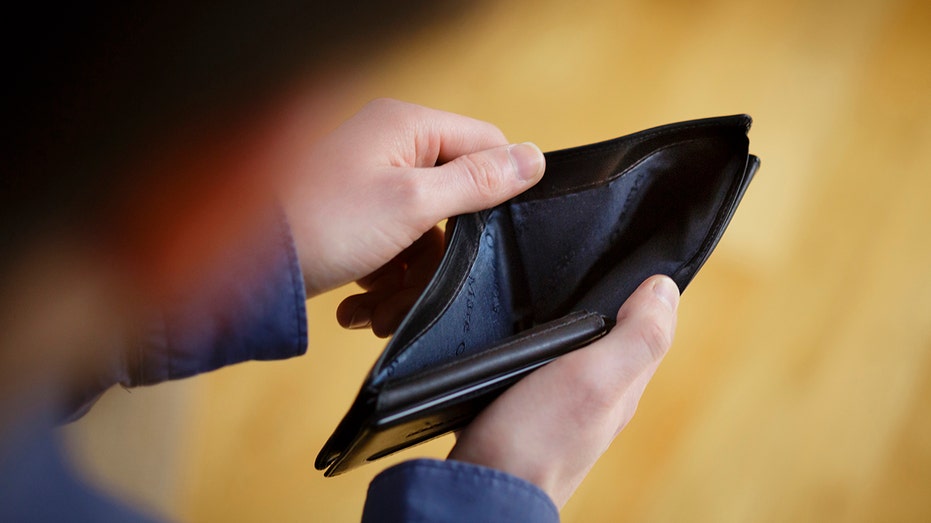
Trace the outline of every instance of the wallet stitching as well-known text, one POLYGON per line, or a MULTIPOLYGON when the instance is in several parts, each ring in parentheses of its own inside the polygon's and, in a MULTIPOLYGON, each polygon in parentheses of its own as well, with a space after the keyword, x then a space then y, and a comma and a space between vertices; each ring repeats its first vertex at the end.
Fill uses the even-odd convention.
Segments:
POLYGON ((623 177, 642 165, 642 164, 656 155, 668 149, 695 142, 702 140, 698 138, 692 138, 690 139, 674 142, 654 150, 642 157, 625 169, 600 181, 591 183, 571 186, 560 191, 547 194, 522 200, 518 196, 513 203, 528 204, 534 204, 542 201, 604 186, 609 184, 623 177))
MULTIPOLYGON (((632 137, 628 136, 589 145, 584 145, 559 152, 560 156, 556 158, 557 162, 574 158, 594 152, 600 152, 606 149, 617 149, 622 143, 624 147, 640 144, 650 139, 664 134, 681 132, 708 127, 720 127, 725 130, 728 126, 722 125, 721 118, 712 118, 679 126, 664 126, 638 133, 632 137)), ((744 124, 744 133, 749 130, 749 124, 744 124)), ((722 118, 742 118, 736 115, 722 118)))
POLYGON ((571 149, 560 152, 556 159, 557 163, 591 153, 596 152, 624 147, 628 147, 642 143, 657 136, 670 133, 677 133, 697 129, 711 127, 721 127, 726 130, 727 126, 722 126, 720 121, 710 121, 708 122, 696 123, 671 129, 667 128, 661 128, 650 131, 645 131, 645 134, 632 139, 628 137, 628 141, 622 138, 580 147, 576 149, 571 149))
MULTIPOLYGON (((728 192, 727 196, 715 211, 715 220, 711 228, 698 248, 693 254, 674 271, 673 276, 674 279, 678 278, 683 270, 692 265, 699 259, 712 250, 716 238, 723 234, 723 230, 727 219, 727 211, 735 207, 736 203, 736 196, 740 189, 744 177, 742 173, 734 178, 728 192)), ((743 170, 746 171, 746 162, 743 170)))

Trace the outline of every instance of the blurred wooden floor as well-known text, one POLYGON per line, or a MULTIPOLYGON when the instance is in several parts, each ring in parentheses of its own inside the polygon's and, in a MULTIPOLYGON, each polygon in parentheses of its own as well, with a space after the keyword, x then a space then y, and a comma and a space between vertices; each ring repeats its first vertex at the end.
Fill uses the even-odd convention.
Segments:
MULTIPOLYGON (((755 118, 750 147, 764 163, 720 247, 683 298, 676 344, 648 391, 631 426, 619 437, 562 513, 566 522, 931 521, 931 43, 931 2, 885 0, 773 2, 663 0, 606 2, 498 2, 433 27, 371 68, 344 115, 374 96, 390 96, 492 121, 514 141, 533 140, 545 150, 583 144, 678 120, 746 111, 755 118)), ((94 479, 141 505, 182 521, 358 521, 368 481, 394 459, 327 481, 311 467, 316 452, 347 407, 383 343, 369 334, 340 331, 332 315, 343 289, 310 302, 310 354, 294 361, 240 365, 207 376, 134 392, 111 391, 87 418, 64 431, 78 462, 94 479)), ((444 439, 400 456, 444 455, 452 441, 444 439)))

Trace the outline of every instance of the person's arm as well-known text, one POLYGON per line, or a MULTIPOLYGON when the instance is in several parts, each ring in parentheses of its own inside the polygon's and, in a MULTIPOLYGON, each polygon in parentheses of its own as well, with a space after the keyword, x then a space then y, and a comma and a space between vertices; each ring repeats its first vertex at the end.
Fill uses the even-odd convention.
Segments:
POLYGON ((166 300, 153 314, 142 333, 123 346, 120 339, 115 340, 108 366, 74 386, 63 415, 65 420, 70 421, 83 415, 106 390, 118 383, 127 388, 193 376, 244 361, 283 359, 304 354, 307 347, 307 327, 303 279, 289 226, 279 209, 271 209, 264 223, 262 238, 246 247, 229 252, 220 264, 213 265, 196 285, 166 300))
POLYGON ((152 384, 169 379, 183 378, 244 361, 282 359, 303 354, 307 347, 307 329, 303 280, 289 226, 279 211, 266 219, 265 234, 260 243, 233 251, 219 264, 213 265, 197 287, 189 289, 164 307, 162 328, 153 331, 129 356, 129 375, 121 376, 121 383, 131 386, 152 384))

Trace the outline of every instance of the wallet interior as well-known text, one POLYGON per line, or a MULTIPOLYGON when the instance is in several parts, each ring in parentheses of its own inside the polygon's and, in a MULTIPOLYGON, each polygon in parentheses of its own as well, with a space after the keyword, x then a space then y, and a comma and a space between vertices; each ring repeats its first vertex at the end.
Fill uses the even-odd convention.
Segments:
POLYGON ((736 116, 676 124, 601 143, 546 154, 547 172, 540 184, 516 198, 490 210, 455 218, 445 256, 436 274, 374 366, 355 404, 318 457, 317 466, 331 475, 464 425, 494 395, 480 390, 502 389, 531 369, 604 334, 622 304, 641 282, 653 274, 669 274, 683 291, 716 245, 759 162, 747 153, 750 117, 736 116))
MULTIPOLYGON (((729 136, 686 140, 655 150, 635 163, 603 171, 604 176, 547 186, 486 212, 471 216, 473 223, 455 222, 448 252, 455 256, 468 255, 468 271, 449 259, 425 294, 419 317, 413 317, 400 328, 373 377, 375 383, 391 377, 400 378, 474 354, 513 334, 575 311, 588 310, 613 318, 622 303, 644 279, 654 274, 671 275, 683 290, 695 271, 687 271, 702 260, 716 229, 724 226, 718 209, 736 198, 742 176, 747 164, 746 138, 741 134, 743 144, 732 144, 729 136), (681 165, 687 165, 690 172, 682 173, 681 165)), ((584 158, 583 150, 547 157, 547 175, 573 181, 573 169, 586 169, 584 158)))

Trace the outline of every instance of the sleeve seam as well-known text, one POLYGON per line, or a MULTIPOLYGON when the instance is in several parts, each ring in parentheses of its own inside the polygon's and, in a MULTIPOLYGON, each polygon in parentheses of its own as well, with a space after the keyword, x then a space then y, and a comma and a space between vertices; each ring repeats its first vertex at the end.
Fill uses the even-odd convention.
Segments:
POLYGON ((289 268, 289 275, 294 303, 295 325, 297 329, 296 354, 303 354, 306 350, 308 343, 308 338, 306 316, 306 309, 303 277, 292 234, 284 212, 280 206, 276 206, 278 211, 278 219, 281 242, 287 257, 289 268))

